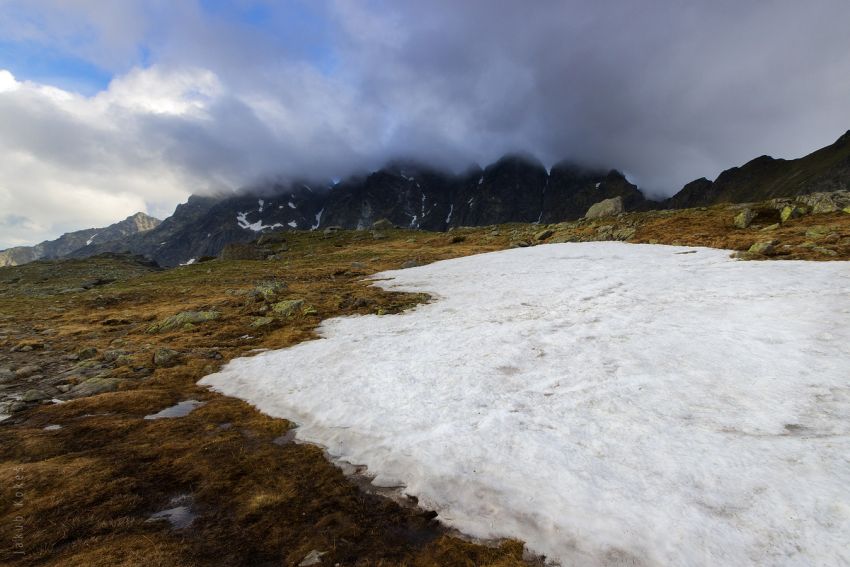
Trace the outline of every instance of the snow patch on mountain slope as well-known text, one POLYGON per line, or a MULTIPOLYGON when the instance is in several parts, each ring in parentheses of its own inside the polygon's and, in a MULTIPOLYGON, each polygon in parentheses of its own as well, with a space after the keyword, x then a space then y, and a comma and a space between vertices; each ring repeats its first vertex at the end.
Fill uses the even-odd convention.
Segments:
POLYGON ((401 315, 337 318, 322 323, 321 339, 235 361, 201 382, 251 402, 267 414, 297 420, 301 439, 322 444, 339 459, 367 465, 380 485, 402 485, 445 522, 477 537, 518 537, 535 550, 569 565, 840 565, 850 563, 850 386, 846 377, 850 350, 850 264, 843 262, 740 262, 729 259, 727 251, 656 246, 612 243, 546 245, 450 260, 416 268, 379 274, 377 285, 388 290, 431 293, 436 300, 401 315))

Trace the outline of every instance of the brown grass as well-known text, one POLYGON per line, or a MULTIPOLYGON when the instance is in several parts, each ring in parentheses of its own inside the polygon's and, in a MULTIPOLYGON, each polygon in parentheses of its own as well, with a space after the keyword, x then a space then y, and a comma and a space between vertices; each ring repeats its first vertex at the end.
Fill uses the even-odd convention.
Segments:
MULTIPOLYGON (((114 347, 128 351, 130 361, 105 371, 123 380, 120 390, 66 403, 42 405, 26 411, 0 426, 0 482, 5 494, 0 514, 5 541, 10 542, 20 516, 25 554, 19 556, 7 542, 0 551, 0 562, 26 565, 87 566, 142 565, 297 565, 312 549, 324 551, 324 565, 522 565, 522 543, 508 541, 486 546, 463 540, 441 527, 427 512, 361 491, 314 446, 272 442, 292 427, 289 422, 264 416, 245 403, 197 387, 195 382, 227 361, 257 348, 283 348, 314 337, 315 326, 324 318, 359 313, 396 313, 428 299, 424 296, 382 292, 363 281, 364 276, 414 260, 422 263, 506 248, 514 241, 531 240, 540 227, 519 225, 460 230, 448 235, 391 230, 387 239, 374 240, 368 232, 342 232, 326 239, 320 234, 292 234, 285 261, 210 262, 166 271, 134 273, 114 283, 84 292, 57 294, 57 281, 65 277, 58 263, 49 268, 54 277, 46 282, 35 267, 15 269, 22 281, 0 294, 0 325, 7 327, 4 352, 26 340, 45 343, 43 351, 7 355, 14 364, 33 359, 57 372, 74 364, 61 357, 92 345, 101 353, 114 347), (260 307, 241 292, 270 277, 287 282, 286 297, 301 298, 316 310, 316 315, 297 315, 268 328, 250 329, 260 307), (150 514, 167 507, 171 497, 190 494, 197 518, 189 529, 173 530, 164 522, 146 522, 150 514), (188 309, 221 311, 220 320, 166 333, 147 334, 151 322, 188 309), (191 397, 207 403, 184 418, 149 421, 144 416, 191 397), (180 365, 152 370, 152 353, 162 346, 182 352, 180 365), (59 431, 43 431, 47 424, 62 424, 59 431), (24 497, 15 499, 16 484, 24 497)), ((633 241, 744 249, 766 236, 757 229, 735 230, 730 224, 735 211, 716 207, 667 215, 640 213, 606 223, 637 227, 633 241)), ((767 235, 793 247, 782 250, 785 258, 848 259, 848 244, 832 243, 836 257, 799 248, 810 225, 828 224, 844 239, 850 235, 850 214, 809 216, 789 223, 767 235)), ((604 221, 556 225, 553 239, 590 240, 604 221)), ((88 276, 84 269, 77 264, 68 279, 88 276)), ((14 272, 0 272, 1 280, 14 272)))

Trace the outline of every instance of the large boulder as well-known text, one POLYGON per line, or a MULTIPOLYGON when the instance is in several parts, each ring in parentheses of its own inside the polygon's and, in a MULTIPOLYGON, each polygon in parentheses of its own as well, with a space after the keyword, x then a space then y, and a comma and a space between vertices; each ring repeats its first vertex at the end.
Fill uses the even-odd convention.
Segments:
POLYGON ((585 219, 595 219, 613 216, 615 216, 624 212, 624 207, 622 197, 615 197, 610 199, 606 199, 595 204, 590 207, 585 215, 585 219))
POLYGON ((744 229, 748 228, 757 215, 752 209, 748 208, 743 208, 734 218, 734 226, 740 229, 744 229))

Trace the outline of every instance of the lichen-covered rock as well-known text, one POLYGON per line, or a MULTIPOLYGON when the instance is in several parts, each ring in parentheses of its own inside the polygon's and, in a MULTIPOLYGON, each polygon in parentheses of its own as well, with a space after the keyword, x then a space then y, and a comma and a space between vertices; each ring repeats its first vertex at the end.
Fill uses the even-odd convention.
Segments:
POLYGON ((40 372, 41 368, 36 365, 27 365, 16 370, 14 375, 18 378, 27 378, 36 374, 40 372))
POLYGON ((748 252, 752 254, 756 254, 768 256, 776 254, 776 244, 779 242, 776 240, 770 240, 772 241, 759 242, 755 243, 749 248, 748 252))
POLYGON ((589 219, 594 219, 615 216, 624 212, 624 206, 622 197, 617 197, 603 200, 591 206, 586 213, 584 218, 589 219))
POLYGON ((71 397, 85 397, 113 391, 117 389, 121 381, 115 378, 101 377, 99 376, 88 379, 72 388, 67 395, 71 397))
POLYGON ((186 311, 168 317, 165 319, 150 326, 146 332, 153 333, 172 330, 184 327, 187 325, 192 325, 211 321, 219 318, 222 313, 215 311, 186 311))
POLYGON ((158 367, 168 367, 176 365, 179 361, 181 357, 180 353, 174 350, 166 348, 159 348, 154 352, 153 359, 154 365, 158 367))
POLYGON ((258 296, 268 302, 272 302, 278 299, 279 295, 287 289, 287 285, 285 282, 278 280, 270 280, 268 281, 260 282, 252 291, 252 295, 258 296))
POLYGON ((733 223, 735 227, 740 229, 744 229, 748 228, 757 215, 752 209, 748 208, 743 208, 734 218, 733 223))
POLYGON ((547 239, 553 235, 554 231, 551 229, 545 229, 538 232, 534 235, 535 240, 542 241, 547 239))
POLYGON ((21 397, 21 401, 28 402, 38 402, 43 400, 50 399, 51 396, 46 392, 42 390, 38 389, 30 389, 25 392, 21 397))
POLYGON ((626 241, 634 237, 637 229, 630 227, 621 227, 613 230, 611 234, 612 239, 620 241, 626 241))
POLYGON ((292 300, 287 300, 276 303, 272 307, 273 312, 278 316, 287 317, 292 316, 298 312, 304 304, 304 299, 294 299, 292 300))
POLYGON ((806 208, 794 205, 787 205, 782 208, 780 215, 781 222, 786 222, 793 219, 799 218, 803 216, 808 212, 806 208))
POLYGON ((767 232, 776 230, 781 227, 779 223, 773 223, 775 224, 768 225, 761 229, 762 232, 767 232))
POLYGON ((373 231, 381 231, 390 230, 394 228, 394 224, 386 218, 382 218, 374 222, 371 227, 373 231))
POLYGON ((260 328, 268 326, 274 323, 275 319, 272 317, 257 317, 248 325, 252 328, 260 328))
POLYGON ((81 349, 76 353, 79 360, 84 360, 93 358, 97 356, 98 350, 94 347, 86 347, 81 349))
POLYGON ((807 229, 805 235, 807 239, 817 240, 822 238, 833 232, 833 229, 829 227, 821 225, 816 225, 807 229))

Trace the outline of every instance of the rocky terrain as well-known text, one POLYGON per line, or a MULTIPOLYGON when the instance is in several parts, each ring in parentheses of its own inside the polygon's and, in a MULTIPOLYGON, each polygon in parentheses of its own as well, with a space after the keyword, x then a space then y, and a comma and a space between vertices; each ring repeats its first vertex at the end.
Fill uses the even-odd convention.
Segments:
POLYGON ((143 233, 155 228, 161 223, 158 219, 139 212, 119 222, 103 228, 94 228, 66 233, 57 239, 40 243, 33 246, 22 246, 0 251, 0 266, 11 266, 18 265, 44 258, 47 259, 65 257, 84 247, 108 242, 119 241, 132 235, 143 233))
MULTIPOLYGON (((372 273, 482 252, 560 242, 608 240, 725 248, 748 260, 850 260, 850 193, 835 192, 785 199, 678 210, 623 212, 625 198, 618 196, 592 207, 594 217, 560 223, 517 223, 453 229, 445 233, 402 228, 384 219, 363 230, 276 231, 222 249, 222 257, 164 270, 142 258, 117 254, 80 259, 46 260, 0 269, 0 472, 5 487, 21 485, 19 504, 3 509, 3 525, 13 529, 24 555, 4 547, 0 562, 30 565, 434 565, 518 565, 532 562, 518 542, 470 542, 442 528, 433 514, 389 491, 397 500, 382 497, 355 466, 341 471, 325 459, 320 448, 292 443, 291 422, 266 417, 246 404, 197 387, 196 382, 232 358, 310 340, 322 319, 345 314, 391 315, 428 299, 424 296, 384 292, 363 280, 372 273)), ((214 205, 192 199, 180 214, 203 217, 214 205)))

